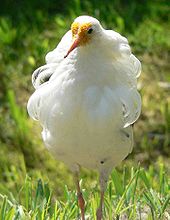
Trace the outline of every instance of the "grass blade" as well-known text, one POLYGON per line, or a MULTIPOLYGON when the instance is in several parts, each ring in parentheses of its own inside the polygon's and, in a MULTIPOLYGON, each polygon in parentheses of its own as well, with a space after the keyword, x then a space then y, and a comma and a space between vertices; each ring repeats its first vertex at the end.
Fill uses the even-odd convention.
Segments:
POLYGON ((4 196, 2 204, 1 211, 0 215, 1 219, 5 219, 6 212, 7 206, 7 198, 8 197, 4 196))
POLYGON ((126 194, 131 185, 139 172, 139 168, 131 179, 126 188, 125 191, 124 191, 122 196, 120 200, 117 205, 117 206, 115 210, 116 215, 119 215, 120 211, 122 208, 124 201, 124 200, 126 196, 126 194))
POLYGON ((114 169, 111 175, 112 180, 114 184, 116 193, 117 195, 122 196, 124 189, 123 188, 122 181, 121 181, 119 173, 115 170, 117 169, 114 169))

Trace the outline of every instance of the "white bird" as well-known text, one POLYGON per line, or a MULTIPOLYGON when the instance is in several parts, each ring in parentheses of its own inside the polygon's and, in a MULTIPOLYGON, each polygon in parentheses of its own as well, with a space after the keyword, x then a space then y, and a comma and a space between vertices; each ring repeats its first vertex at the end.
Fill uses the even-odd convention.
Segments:
POLYGON ((116 32, 112 30, 105 30, 101 25, 97 19, 89 16, 80 16, 75 19, 71 26, 71 30, 68 31, 61 40, 57 47, 46 55, 46 64, 35 70, 32 76, 32 82, 36 90, 30 98, 27 106, 29 115, 34 119, 39 121, 43 128, 42 135, 43 140, 46 146, 55 158, 62 161, 69 166, 74 173, 78 194, 78 203, 80 207, 82 220, 86 219, 84 215, 85 203, 79 185, 79 170, 81 166, 98 171, 100 176, 101 199, 99 207, 96 213, 98 220, 102 220, 102 211, 104 199, 104 193, 109 175, 113 167, 120 163, 132 150, 133 146, 133 141, 132 124, 138 119, 141 109, 141 98, 137 90, 137 79, 140 74, 141 69, 141 65, 138 59, 132 54, 127 39, 116 32))

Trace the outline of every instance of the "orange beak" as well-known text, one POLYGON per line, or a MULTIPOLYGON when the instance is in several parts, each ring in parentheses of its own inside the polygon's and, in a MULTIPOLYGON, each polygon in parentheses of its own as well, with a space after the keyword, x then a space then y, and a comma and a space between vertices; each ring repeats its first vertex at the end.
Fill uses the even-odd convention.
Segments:
POLYGON ((66 58, 70 53, 71 52, 76 48, 79 46, 80 42, 80 37, 81 36, 77 35, 72 44, 66 55, 63 57, 66 58))
POLYGON ((65 58, 76 48, 81 45, 82 46, 86 44, 89 40, 89 36, 87 34, 88 29, 91 27, 91 23, 85 23, 80 25, 79 23, 75 22, 73 22, 71 26, 71 27, 73 42, 67 53, 64 57, 65 58))

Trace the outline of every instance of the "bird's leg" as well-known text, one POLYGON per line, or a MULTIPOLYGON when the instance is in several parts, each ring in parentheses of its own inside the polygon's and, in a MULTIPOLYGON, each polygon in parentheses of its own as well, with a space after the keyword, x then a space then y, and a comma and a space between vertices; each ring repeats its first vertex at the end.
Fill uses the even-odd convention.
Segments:
POLYGON ((85 202, 81 191, 79 181, 79 176, 77 171, 75 174, 75 182, 77 190, 78 205, 79 205, 81 212, 81 219, 84 220, 85 220, 85 202))
POLYGON ((101 172, 100 175, 99 179, 100 183, 100 203, 96 213, 97 220, 101 220, 102 218, 103 213, 104 199, 104 195, 107 184, 108 177, 108 173, 106 172, 101 172))
POLYGON ((104 201, 104 191, 101 191, 100 194, 100 203, 96 213, 97 220, 101 220, 102 218, 103 205, 104 201))

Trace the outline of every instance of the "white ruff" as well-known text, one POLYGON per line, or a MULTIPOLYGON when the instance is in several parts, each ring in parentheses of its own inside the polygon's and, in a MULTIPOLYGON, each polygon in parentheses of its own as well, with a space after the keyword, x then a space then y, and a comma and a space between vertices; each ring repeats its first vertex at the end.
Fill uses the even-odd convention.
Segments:
POLYGON ((67 52, 71 44, 71 31, 67 32, 56 49, 49 53, 46 57, 47 64, 40 68, 41 72, 35 81, 36 70, 33 75, 33 83, 36 90, 29 100, 28 105, 28 111, 31 117, 40 121, 43 128, 42 136, 45 143, 50 152, 58 159, 63 161, 67 164, 72 167, 76 164, 93 169, 104 170, 110 169, 119 163, 131 152, 133 145, 133 141, 131 124, 135 122, 140 115, 141 107, 141 99, 136 87, 137 85, 137 78, 140 73, 140 63, 136 57, 131 54, 130 48, 126 39, 114 31, 106 30, 100 28, 100 34, 88 45, 79 47, 70 53, 68 57, 64 60, 64 56, 67 52), (41 76, 50 74, 51 79, 40 86, 41 76))

